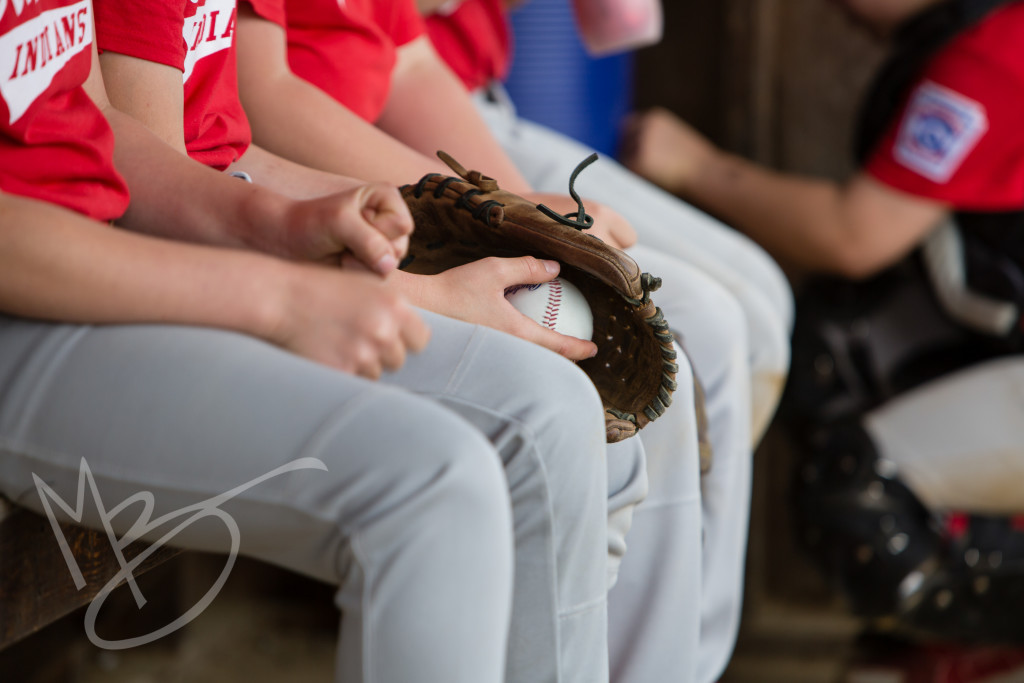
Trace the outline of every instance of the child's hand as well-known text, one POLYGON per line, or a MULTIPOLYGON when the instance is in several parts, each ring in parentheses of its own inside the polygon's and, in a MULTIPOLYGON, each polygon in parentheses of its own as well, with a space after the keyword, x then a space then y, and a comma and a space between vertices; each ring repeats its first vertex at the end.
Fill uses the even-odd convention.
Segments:
POLYGON ((631 170, 667 190, 685 196, 694 179, 702 174, 717 152, 713 144, 690 125, 665 109, 656 108, 642 114, 634 114, 627 123, 621 161, 631 170))
POLYGON ((538 344, 574 361, 590 358, 596 354, 597 348, 593 342, 559 334, 538 324, 518 311, 505 297, 505 289, 520 284, 534 284, 550 281, 558 275, 559 265, 556 261, 542 260, 527 256, 515 258, 490 257, 448 270, 435 276, 420 276, 404 274, 404 278, 397 280, 405 291, 413 292, 411 297, 416 304, 434 312, 471 323, 490 327, 538 344))
MULTIPOLYGON (((637 241, 636 232, 626 219, 614 210, 590 199, 584 198, 583 201, 586 212, 594 219, 594 225, 584 232, 599 238, 617 249, 624 250, 634 245, 637 241)), ((531 192, 523 195, 523 197, 537 204, 544 204, 553 210, 563 214, 572 213, 578 211, 578 206, 571 196, 547 193, 531 192)))
POLYGON ((367 269, 380 275, 385 275, 394 270, 407 251, 409 235, 414 226, 406 204, 395 187, 380 183, 369 183, 348 191, 325 197, 294 203, 286 219, 287 241, 292 258, 338 264, 350 255, 367 269))
POLYGON ((375 379, 384 371, 395 371, 404 364, 408 352, 419 352, 426 346, 430 335, 428 327, 405 298, 388 286, 379 278, 363 273, 350 273, 320 266, 286 264, 287 272, 272 327, 261 335, 269 341, 310 359, 352 374, 375 379))

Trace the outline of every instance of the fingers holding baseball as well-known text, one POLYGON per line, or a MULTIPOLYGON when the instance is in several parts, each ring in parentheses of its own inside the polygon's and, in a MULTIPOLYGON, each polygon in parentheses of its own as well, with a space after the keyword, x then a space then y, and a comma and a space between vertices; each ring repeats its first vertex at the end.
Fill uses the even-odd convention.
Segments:
POLYGON ((516 324, 512 333, 521 338, 544 347, 574 361, 584 360, 593 357, 597 352, 597 347, 593 342, 558 333, 520 314, 524 321, 516 324))
POLYGON ((343 263, 343 256, 351 256, 367 269, 380 275, 386 275, 395 269, 407 251, 413 222, 407 207, 396 188, 380 183, 369 183, 338 194, 294 203, 289 217, 288 226, 290 250, 295 257, 334 264, 343 263))
POLYGON ((538 285, 554 280, 560 269, 558 262, 530 257, 508 258, 490 257, 446 271, 435 277, 442 285, 441 305, 437 312, 469 322, 488 326, 538 344, 574 361, 589 358, 596 354, 598 348, 591 341, 560 334, 529 318, 514 307, 506 297, 506 291, 518 285, 538 285))

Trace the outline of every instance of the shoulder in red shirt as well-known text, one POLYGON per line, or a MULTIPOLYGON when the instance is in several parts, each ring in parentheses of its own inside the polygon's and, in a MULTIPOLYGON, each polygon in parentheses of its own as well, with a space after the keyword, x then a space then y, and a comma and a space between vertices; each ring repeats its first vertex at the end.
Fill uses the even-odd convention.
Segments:
POLYGON ((511 36, 502 0, 463 0, 450 11, 441 11, 427 18, 426 25, 431 41, 441 57, 471 91, 479 88, 494 80, 504 80, 508 72, 512 50, 511 36))
POLYGON ((976 26, 957 37, 930 62, 918 83, 913 87, 902 110, 868 160, 866 171, 888 186, 921 197, 947 202, 955 209, 970 211, 1003 211, 1024 209, 1024 86, 1024 2, 1016 2, 999 9, 976 26))
POLYGON ((243 155, 251 141, 251 132, 237 91, 237 62, 234 42, 236 19, 236 0, 94 0, 96 5, 98 44, 101 50, 111 51, 170 66, 183 71, 185 145, 191 157, 221 171, 243 155))
POLYGON ((129 196, 124 182, 113 167, 113 135, 105 118, 82 88, 91 66, 92 8, 89 0, 41 0, 23 3, 0 0, 0 191, 54 203, 102 221, 119 217, 127 206, 129 196))
POLYGON ((424 33, 422 21, 412 0, 249 0, 256 12, 265 18, 287 26, 289 65, 297 75, 316 85, 364 119, 374 121, 378 118, 387 100, 391 82, 391 74, 397 60, 397 48, 414 40, 424 33))

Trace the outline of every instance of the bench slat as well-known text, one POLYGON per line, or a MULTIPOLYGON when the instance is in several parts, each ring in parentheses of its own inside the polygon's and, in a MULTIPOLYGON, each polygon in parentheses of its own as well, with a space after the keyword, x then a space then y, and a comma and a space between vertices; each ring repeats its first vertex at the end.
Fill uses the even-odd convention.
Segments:
MULTIPOLYGON (((61 528, 87 583, 81 591, 77 590, 48 518, 12 505, 5 515, 0 514, 0 650, 33 633, 91 601, 108 581, 121 570, 107 538, 103 533, 68 524, 62 524, 61 528)), ((152 554, 135 572, 136 577, 180 553, 178 549, 163 547, 152 554)), ((125 548, 125 557, 130 559, 147 549, 145 543, 134 543, 125 548)))

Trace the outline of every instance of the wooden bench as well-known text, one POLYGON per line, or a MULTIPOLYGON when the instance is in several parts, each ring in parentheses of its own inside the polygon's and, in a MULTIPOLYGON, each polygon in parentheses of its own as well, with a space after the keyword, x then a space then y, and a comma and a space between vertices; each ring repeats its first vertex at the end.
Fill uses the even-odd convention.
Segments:
MULTIPOLYGON (((30 635, 91 601, 121 568, 105 534, 69 524, 61 524, 61 530, 88 585, 78 590, 48 519, 0 499, 0 650, 30 635)), ((133 574, 137 576, 177 555, 180 550, 164 547, 154 552, 133 574)), ((132 559, 147 548, 146 544, 134 543, 125 548, 125 558, 132 559)))

